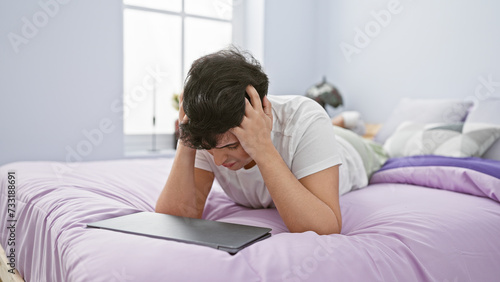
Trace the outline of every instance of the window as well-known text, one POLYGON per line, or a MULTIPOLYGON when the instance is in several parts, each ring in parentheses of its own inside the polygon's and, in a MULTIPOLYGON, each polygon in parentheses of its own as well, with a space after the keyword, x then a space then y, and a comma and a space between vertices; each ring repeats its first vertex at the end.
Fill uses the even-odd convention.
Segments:
POLYGON ((124 124, 125 146, 126 152, 134 151, 157 150, 173 148, 173 140, 174 126, 178 113, 172 103, 174 94, 181 93, 183 83, 190 66, 194 60, 201 56, 226 47, 232 42, 233 16, 233 0, 124 0, 124 124))

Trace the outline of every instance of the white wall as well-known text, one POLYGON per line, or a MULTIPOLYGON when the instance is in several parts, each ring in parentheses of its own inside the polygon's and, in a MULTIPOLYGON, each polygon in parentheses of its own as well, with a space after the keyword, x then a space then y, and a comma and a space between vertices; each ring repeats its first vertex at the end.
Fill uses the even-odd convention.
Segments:
MULTIPOLYGON (((318 81, 318 77, 325 73, 329 81, 336 85, 343 95, 347 109, 360 110, 368 122, 384 122, 401 97, 426 98, 449 98, 464 99, 475 95, 476 87, 481 84, 478 78, 491 76, 494 82, 500 82, 500 16, 500 2, 491 0, 469 1, 464 0, 422 1, 402 0, 398 1, 384 0, 369 1, 353 0, 334 0, 299 1, 271 0, 266 2, 266 17, 265 66, 270 75, 273 94, 303 94, 308 86, 318 81), (388 5, 393 5, 391 19, 378 33, 375 28, 369 43, 364 46, 358 41, 359 53, 346 57, 340 47, 341 43, 349 44, 355 47, 356 28, 363 30, 374 22, 373 10, 378 15, 382 9, 388 10, 388 5)), ((500 93, 498 86, 495 93, 500 93)))
POLYGON ((262 64, 264 64, 264 42, 265 20, 264 18, 265 14, 265 0, 234 0, 233 11, 233 44, 247 50, 262 64))
POLYGON ((396 1, 384 0, 370 1, 353 0, 349 1, 328 1, 327 9, 332 13, 328 27, 331 35, 328 47, 328 55, 327 73, 333 78, 346 99, 347 107, 361 111, 367 120, 373 122, 384 122, 401 97, 424 98, 448 98, 465 99, 475 95, 476 86, 481 83, 477 77, 486 78, 491 75, 494 81, 500 82, 500 39, 498 35, 500 30, 500 2, 491 0, 471 1, 462 0, 458 1, 447 0, 441 1, 416 1, 406 0, 396 1), (379 14, 381 10, 389 10, 388 6, 392 6, 391 20, 374 35, 367 46, 359 49, 360 53, 346 57, 340 47, 343 42, 355 46, 355 28, 365 29, 375 18, 371 13, 379 14))
POLYGON ((0 0, 0 106, 0 165, 11 161, 26 160, 53 160, 64 161, 109 159, 123 157, 123 136, 122 107, 115 103, 121 103, 123 90, 122 51, 122 2, 118 0, 101 1, 97 0, 66 0, 14 1, 0 0), (12 34, 17 34, 15 44, 11 43, 12 34), (43 6, 39 3, 50 3, 43 6))
POLYGON ((270 78, 269 94, 280 95, 303 95, 310 86, 321 81, 324 72, 319 65, 323 49, 326 39, 320 32, 319 26, 322 21, 319 17, 320 12, 319 7, 320 1, 292 0, 267 0, 265 4, 264 64, 264 68, 270 78))

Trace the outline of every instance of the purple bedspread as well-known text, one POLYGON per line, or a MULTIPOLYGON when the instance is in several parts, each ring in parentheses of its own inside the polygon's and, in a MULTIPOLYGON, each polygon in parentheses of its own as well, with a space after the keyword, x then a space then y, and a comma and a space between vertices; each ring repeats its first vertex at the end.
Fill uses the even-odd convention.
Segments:
POLYGON ((500 161, 475 158, 458 158, 439 156, 414 156, 412 157, 406 157, 390 159, 386 163, 379 171, 374 174, 370 180, 370 184, 381 183, 397 183, 410 184, 464 193, 483 197, 487 197, 500 203, 500 161))
POLYGON ((484 159, 475 157, 461 158, 449 157, 433 155, 426 155, 424 156, 416 156, 395 158, 389 159, 379 171, 394 169, 405 167, 427 167, 431 166, 435 167, 439 166, 444 167, 454 167, 463 168, 480 172, 492 176, 496 178, 500 178, 500 161, 488 159, 484 159))
MULTIPOLYGON (((7 227, 7 172, 14 169, 18 178, 16 190, 16 267, 27 281, 293 281, 498 281, 500 274, 500 205, 497 198, 500 180, 488 174, 466 172, 463 178, 444 188, 430 189, 404 178, 405 184, 397 182, 391 174, 398 174, 394 168, 381 171, 370 186, 344 195, 340 198, 343 223, 342 234, 320 236, 313 232, 290 234, 275 209, 254 210, 235 205, 216 184, 209 197, 203 217, 208 219, 270 227, 274 236, 248 247, 233 256, 225 252, 206 247, 103 230, 85 228, 86 223, 140 211, 153 211, 156 200, 170 171, 172 159, 148 159, 80 163, 62 175, 54 168, 63 164, 48 162, 19 162, 0 167, 0 216, 0 243, 6 248, 9 234, 7 227), (472 190, 481 197, 470 195, 472 190), (490 184, 496 187, 483 187, 490 184)), ((435 172, 435 167, 426 170, 429 175, 449 174, 452 170, 435 172)))

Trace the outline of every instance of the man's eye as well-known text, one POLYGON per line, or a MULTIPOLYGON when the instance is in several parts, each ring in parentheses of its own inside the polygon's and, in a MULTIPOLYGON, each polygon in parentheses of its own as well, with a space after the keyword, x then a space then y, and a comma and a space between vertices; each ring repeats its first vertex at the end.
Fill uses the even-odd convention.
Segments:
POLYGON ((238 144, 233 146, 227 147, 227 148, 231 150, 233 150, 237 149, 239 145, 238 144))

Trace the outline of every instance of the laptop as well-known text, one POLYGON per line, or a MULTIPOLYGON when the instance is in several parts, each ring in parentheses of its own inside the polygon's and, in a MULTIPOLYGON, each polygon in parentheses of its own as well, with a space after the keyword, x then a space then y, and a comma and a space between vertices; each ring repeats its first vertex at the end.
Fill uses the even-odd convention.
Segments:
POLYGON ((126 215, 87 224, 87 227, 104 229, 157 238, 172 240, 181 242, 190 243, 206 246, 225 251, 231 254, 235 254, 242 249, 254 243, 272 236, 270 235, 271 228, 267 228, 207 220, 176 216, 151 212, 140 212, 132 214, 126 215))

